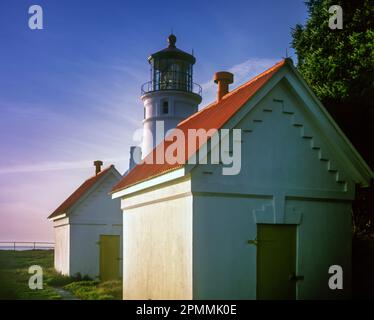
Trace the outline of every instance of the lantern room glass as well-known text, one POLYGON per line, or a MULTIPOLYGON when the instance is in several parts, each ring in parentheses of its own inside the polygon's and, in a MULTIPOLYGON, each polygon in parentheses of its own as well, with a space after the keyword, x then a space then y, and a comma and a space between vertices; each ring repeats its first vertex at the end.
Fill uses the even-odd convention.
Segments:
POLYGON ((192 77, 193 77, 192 70, 192 64, 187 61, 176 59, 156 59, 151 62, 152 91, 165 90, 178 90, 191 92, 193 88, 192 77))

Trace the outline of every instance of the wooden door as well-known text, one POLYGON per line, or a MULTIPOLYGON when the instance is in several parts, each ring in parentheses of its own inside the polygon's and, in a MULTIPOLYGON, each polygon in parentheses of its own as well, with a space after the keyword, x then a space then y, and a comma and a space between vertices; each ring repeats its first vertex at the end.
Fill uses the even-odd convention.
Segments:
POLYGON ((296 275, 296 225, 263 224, 257 224, 257 299, 296 299, 296 281, 299 279, 296 275))
POLYGON ((120 250, 120 235, 100 235, 100 277, 101 281, 114 280, 119 279, 119 272, 120 250))

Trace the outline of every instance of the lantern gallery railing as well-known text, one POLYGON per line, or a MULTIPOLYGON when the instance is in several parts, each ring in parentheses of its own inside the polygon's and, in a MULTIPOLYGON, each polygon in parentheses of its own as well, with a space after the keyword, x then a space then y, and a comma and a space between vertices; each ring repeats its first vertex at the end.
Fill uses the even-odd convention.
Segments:
POLYGON ((196 93, 194 94, 202 95, 202 89, 200 85, 198 84, 185 81, 167 80, 163 80, 165 81, 149 81, 143 84, 141 88, 141 94, 143 95, 147 93, 156 91, 165 90, 175 90, 196 93))

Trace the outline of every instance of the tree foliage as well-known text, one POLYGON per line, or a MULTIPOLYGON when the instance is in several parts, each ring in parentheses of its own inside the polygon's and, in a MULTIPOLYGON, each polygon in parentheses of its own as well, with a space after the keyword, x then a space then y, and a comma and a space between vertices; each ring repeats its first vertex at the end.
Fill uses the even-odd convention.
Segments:
MULTIPOLYGON (((306 4, 309 16, 305 25, 297 25, 292 30, 292 46, 295 50, 298 60, 297 68, 322 102, 371 167, 374 168, 374 0, 307 0, 306 4), (329 24, 330 13, 329 8, 333 5, 340 5, 343 10, 343 29, 330 29, 329 24)), ((374 231, 374 204, 370 199, 374 197, 374 186, 372 182, 371 187, 363 189, 358 188, 355 201, 353 205, 353 220, 355 233, 370 232, 374 231)))
POLYGON ((297 25, 292 31, 292 45, 298 57, 298 69, 314 91, 333 116, 343 130, 373 169, 374 167, 374 149, 373 145, 374 137, 374 17, 374 5, 373 0, 308 0, 306 4, 309 16, 305 25, 297 25), (343 29, 330 29, 328 24, 330 16, 329 9, 331 5, 340 5, 343 10, 343 29))
POLYGON ((310 0, 306 2, 309 14, 309 18, 305 26, 297 25, 293 30, 293 38, 292 45, 298 55, 298 68, 320 99, 325 100, 331 99, 342 100, 349 98, 361 99, 373 93, 374 80, 374 1, 364 0, 310 0), (343 29, 330 29, 328 24, 330 15, 328 9, 333 4, 342 6, 343 12, 343 29))

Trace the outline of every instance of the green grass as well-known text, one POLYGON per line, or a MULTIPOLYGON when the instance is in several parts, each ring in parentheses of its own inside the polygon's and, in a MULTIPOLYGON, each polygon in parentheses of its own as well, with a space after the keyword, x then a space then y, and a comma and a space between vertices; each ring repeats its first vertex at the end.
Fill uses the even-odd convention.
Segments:
POLYGON ((101 299, 122 299, 122 284, 120 280, 103 282, 93 281, 78 281, 82 279, 64 276, 56 272, 53 267, 53 250, 40 250, 14 251, 0 250, 0 299, 27 299, 40 300, 63 299, 52 287, 62 287, 81 299, 86 300, 101 299), (43 269, 43 289, 39 290, 31 290, 28 286, 28 281, 31 274, 28 273, 28 268, 32 265, 40 265, 43 269))
POLYGON ((61 296, 54 291, 47 283, 56 273, 53 269, 53 250, 14 251, 0 250, 0 299, 61 299, 61 296), (28 281, 31 274, 28 273, 28 268, 32 265, 40 265, 43 269, 43 290, 31 290, 28 286, 28 281))
POLYGON ((115 281, 108 281, 104 282, 92 281, 84 281, 74 282, 69 284, 64 287, 64 289, 68 290, 74 294, 74 295, 83 300, 122 300, 122 283, 119 279, 115 281))

